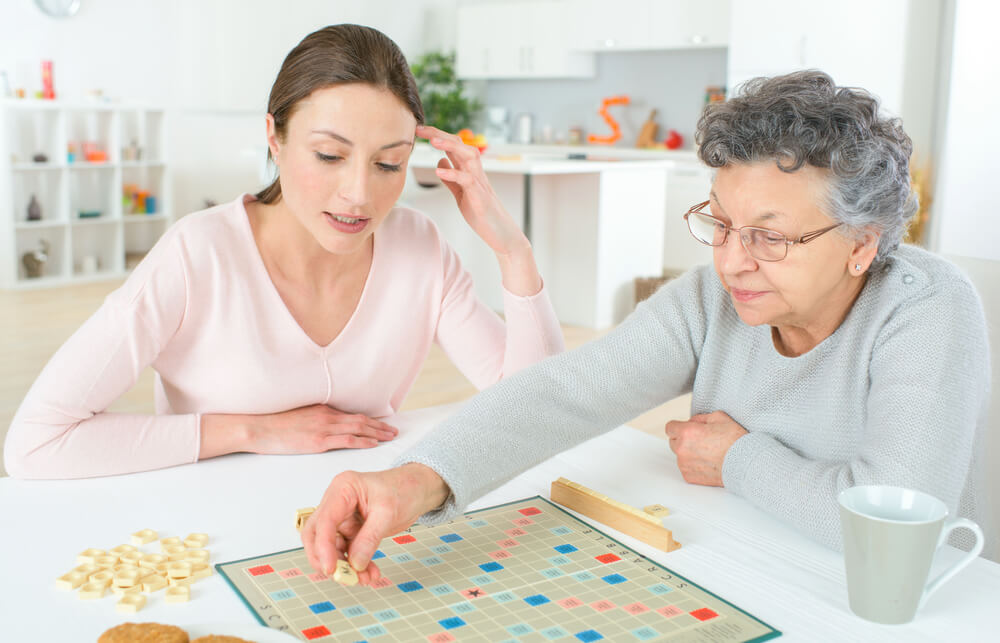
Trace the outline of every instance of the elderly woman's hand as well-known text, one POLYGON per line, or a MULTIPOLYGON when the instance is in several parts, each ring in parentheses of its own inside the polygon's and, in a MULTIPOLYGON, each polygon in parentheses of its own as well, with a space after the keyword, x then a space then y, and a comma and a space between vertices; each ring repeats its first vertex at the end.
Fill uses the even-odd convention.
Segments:
POLYGON ((721 411, 716 411, 712 413, 695 415, 689 421, 671 421, 666 424, 665 428, 671 450, 676 454, 678 467, 686 481, 690 483, 712 486, 723 486, 722 477, 723 464, 726 454, 733 443, 748 432, 727 414, 721 411))

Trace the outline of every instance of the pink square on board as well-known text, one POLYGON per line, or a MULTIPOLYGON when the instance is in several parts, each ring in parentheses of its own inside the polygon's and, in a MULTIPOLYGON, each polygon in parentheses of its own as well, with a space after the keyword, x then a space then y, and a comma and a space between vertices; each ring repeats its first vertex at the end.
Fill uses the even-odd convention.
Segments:
POLYGON ((513 521, 512 522, 517 525, 521 526, 525 526, 529 525, 534 524, 534 521, 529 518, 521 518, 513 521))
POLYGON ((318 582, 323 581, 329 579, 326 575, 320 572, 316 572, 307 576, 312 582, 318 582))
POLYGON ((508 539, 497 541, 497 544, 504 548, 509 548, 517 546, 520 544, 518 541, 511 538, 512 539, 508 539))
POLYGON ((571 597, 557 601, 557 604, 566 609, 573 609, 579 607, 583 605, 582 601, 575 597, 571 597))
POLYGON ((380 589, 394 585, 392 581, 385 577, 380 577, 379 579, 373 582, 370 586, 375 589, 380 589))
POLYGON ((655 611, 668 618, 670 618, 684 613, 685 612, 676 606, 672 605, 668 605, 655 611))
POLYGON ((590 607, 599 612, 604 612, 615 608, 615 604, 610 601, 603 599, 590 604, 590 607))
POLYGON ((431 643, 450 643, 456 640, 450 633, 444 632, 438 632, 440 633, 433 634, 427 637, 427 640, 431 643))
POLYGON ((623 609, 631 614, 636 615, 649 611, 649 608, 640 602, 636 602, 629 605, 624 606, 623 609))
POLYGON ((480 588, 476 587, 472 587, 461 592, 461 594, 468 598, 472 599, 479 598, 486 596, 488 594, 480 588))
POLYGON ((512 528, 514 529, 506 530, 504 533, 512 538, 525 535, 527 532, 519 528, 512 528))
POLYGON ((511 553, 505 550, 500 550, 487 554, 492 558, 496 560, 500 560, 505 559, 512 557, 511 553))
POLYGON ((282 570, 278 572, 279 576, 286 579, 301 576, 304 574, 300 569, 296 568, 292 568, 290 569, 282 570))

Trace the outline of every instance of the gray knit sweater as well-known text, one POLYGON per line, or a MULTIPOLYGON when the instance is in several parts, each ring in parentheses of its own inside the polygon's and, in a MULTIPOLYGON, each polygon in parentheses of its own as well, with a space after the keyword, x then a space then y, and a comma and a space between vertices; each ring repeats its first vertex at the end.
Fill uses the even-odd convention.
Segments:
POLYGON ((423 523, 451 519, 473 500, 548 457, 613 428, 676 396, 692 391, 692 414, 723 410, 750 433, 735 441, 724 459, 724 487, 831 548, 841 548, 837 492, 853 485, 881 483, 920 489, 941 498, 952 512, 981 522, 985 503, 978 459, 985 430, 989 380, 987 332, 981 303, 971 283, 951 264, 919 248, 903 246, 872 273, 845 320, 835 332, 806 354, 789 359, 775 351, 769 326, 750 327, 740 320, 710 265, 695 269, 667 284, 607 336, 537 364, 480 393, 396 462, 420 462, 436 470, 450 487, 453 495, 442 509, 422 517, 423 523))

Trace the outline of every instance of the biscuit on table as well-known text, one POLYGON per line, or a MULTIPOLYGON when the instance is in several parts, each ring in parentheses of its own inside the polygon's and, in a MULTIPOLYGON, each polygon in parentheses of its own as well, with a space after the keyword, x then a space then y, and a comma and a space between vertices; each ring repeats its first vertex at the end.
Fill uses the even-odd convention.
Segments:
POLYGON ((104 632, 98 639, 98 643, 189 643, 189 636, 183 629, 171 625, 155 623, 123 623, 104 632))

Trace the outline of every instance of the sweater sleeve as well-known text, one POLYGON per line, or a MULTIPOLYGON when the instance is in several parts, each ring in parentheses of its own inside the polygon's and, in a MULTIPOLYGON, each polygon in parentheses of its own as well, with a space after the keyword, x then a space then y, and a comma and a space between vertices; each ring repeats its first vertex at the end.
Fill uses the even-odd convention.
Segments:
POLYGON ((917 489, 938 497, 948 505, 951 515, 958 515, 959 500, 966 483, 979 419, 988 390, 988 353, 985 322, 978 296, 969 283, 955 279, 928 287, 905 305, 897 308, 878 333, 869 365, 869 391, 865 406, 865 434, 855 454, 845 462, 815 459, 794 451, 763 431, 753 431, 737 440, 726 455, 723 468, 723 486, 833 549, 842 549, 842 544, 837 495, 841 490, 858 485, 885 484, 917 489))
POLYGON ((180 324, 185 311, 187 278, 178 247, 167 240, 177 238, 168 233, 119 289, 109 295, 103 304, 65 343, 48 362, 25 397, 10 426, 4 446, 5 468, 15 478, 78 478, 126 473, 159 468, 197 460, 200 440, 198 415, 140 415, 109 413, 105 409, 134 385, 141 372, 163 351, 180 324))
POLYGON ((451 489, 451 497, 441 509, 421 517, 423 522, 432 523, 448 520, 464 510, 468 503, 536 464, 564 450, 614 428, 665 401, 690 390, 705 331, 705 317, 698 298, 697 273, 689 273, 667 285, 647 301, 612 332, 577 349, 549 358, 524 370, 475 396, 458 412, 398 460, 397 465, 415 461, 434 469, 451 489))
POLYGON ((544 287, 537 294, 525 297, 514 295, 505 289, 503 294, 505 322, 479 300, 475 293, 471 275, 463 268, 455 251, 442 240, 443 284, 442 301, 435 339, 455 365, 477 388, 481 390, 535 362, 564 351, 565 347, 561 329, 548 295, 544 287))

